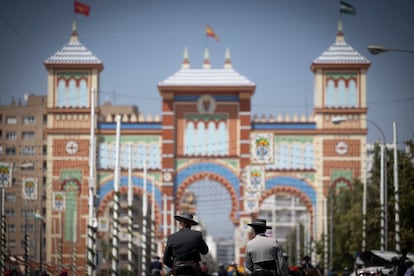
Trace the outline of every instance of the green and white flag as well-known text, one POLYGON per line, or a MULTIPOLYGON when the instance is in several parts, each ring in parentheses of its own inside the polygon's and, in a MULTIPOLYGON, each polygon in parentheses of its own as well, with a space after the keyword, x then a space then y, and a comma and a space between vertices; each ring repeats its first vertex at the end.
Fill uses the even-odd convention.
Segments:
POLYGON ((356 15, 356 8, 350 4, 342 0, 340 2, 340 12, 341 14, 356 15))

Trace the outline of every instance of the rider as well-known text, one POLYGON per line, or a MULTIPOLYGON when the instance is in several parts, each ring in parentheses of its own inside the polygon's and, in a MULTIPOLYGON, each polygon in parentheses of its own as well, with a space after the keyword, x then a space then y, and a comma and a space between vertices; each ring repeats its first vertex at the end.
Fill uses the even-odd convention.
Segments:
POLYGON ((285 260, 280 247, 276 240, 266 235, 267 229, 271 229, 271 227, 266 225, 266 219, 257 218, 252 223, 246 224, 252 227, 255 234, 255 237, 247 242, 245 252, 245 266, 246 272, 252 275, 281 275, 285 276, 288 273, 286 264, 284 265, 285 260))
POLYGON ((173 270, 178 267, 187 266, 193 266, 199 275, 201 272, 199 263, 201 260, 200 254, 204 255, 208 253, 208 247, 202 236, 201 231, 191 230, 191 227, 199 224, 193 220, 193 215, 188 213, 184 213, 173 217, 179 222, 180 230, 168 236, 167 243, 164 251, 163 262, 165 265, 173 270))

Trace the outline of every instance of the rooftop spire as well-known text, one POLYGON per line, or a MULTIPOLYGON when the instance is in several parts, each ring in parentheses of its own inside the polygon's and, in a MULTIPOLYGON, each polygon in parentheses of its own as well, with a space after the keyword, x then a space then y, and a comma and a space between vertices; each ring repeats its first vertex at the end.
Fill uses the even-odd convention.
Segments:
POLYGON ((72 29, 70 41, 72 42, 76 42, 78 41, 78 37, 77 30, 76 21, 74 20, 72 25, 72 29))
POLYGON ((186 47, 184 48, 183 59, 182 65, 181 67, 186 69, 190 68, 189 56, 188 52, 188 48, 186 47))
POLYGON ((210 69, 211 67, 210 61, 209 58, 209 52, 208 48, 205 48, 204 55, 203 69, 210 69))
POLYGON ((225 69, 232 68, 232 65, 230 57, 230 52, 229 48, 226 48, 225 57, 224 67, 225 69))
POLYGON ((343 42, 345 41, 343 32, 342 23, 339 19, 338 25, 338 29, 336 38, 336 42, 343 42))

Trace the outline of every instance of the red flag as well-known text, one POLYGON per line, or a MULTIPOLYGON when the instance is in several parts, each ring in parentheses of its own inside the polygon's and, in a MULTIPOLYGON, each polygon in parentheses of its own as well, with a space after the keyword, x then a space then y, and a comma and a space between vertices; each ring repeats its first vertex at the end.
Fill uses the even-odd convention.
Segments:
POLYGON ((90 6, 77 1, 74 1, 74 12, 77 13, 82 14, 86 16, 89 16, 90 10, 90 6))
POLYGON ((215 32, 214 31, 211 27, 212 26, 206 25, 206 35, 207 37, 211 37, 215 39, 217 41, 219 41, 219 39, 215 32))

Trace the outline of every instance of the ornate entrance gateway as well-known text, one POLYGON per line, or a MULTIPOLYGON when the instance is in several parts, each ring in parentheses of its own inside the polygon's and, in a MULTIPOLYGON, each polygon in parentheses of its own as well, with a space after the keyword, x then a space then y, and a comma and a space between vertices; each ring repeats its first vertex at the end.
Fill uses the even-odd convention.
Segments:
MULTIPOLYGON (((45 64, 48 71, 48 115, 47 142, 53 150, 48 153, 48 185, 46 233, 47 262, 59 265, 72 262, 74 271, 94 269, 91 252, 95 252, 93 236, 115 239, 99 232, 109 231, 112 226, 110 211, 115 197, 121 196, 121 208, 128 184, 132 185, 134 209, 138 221, 146 219, 135 243, 145 248, 138 253, 147 256, 138 269, 144 275, 151 254, 161 254, 167 236, 176 230, 173 216, 176 212, 189 208, 194 211, 206 228, 206 233, 218 237, 229 235, 232 239, 234 261, 243 264, 244 246, 249 238, 247 225, 254 217, 263 216, 276 228, 275 236, 284 240, 283 220, 288 220, 291 226, 300 222, 306 226, 309 240, 319 239, 323 233, 325 202, 329 186, 339 181, 348 183, 364 174, 366 123, 366 72, 370 63, 345 42, 341 27, 333 45, 312 62, 315 83, 314 100, 315 105, 312 115, 264 115, 259 118, 251 114, 252 99, 257 85, 233 69, 228 49, 226 50, 223 68, 212 69, 207 48, 202 67, 195 69, 190 67, 188 51, 184 51, 182 66, 177 72, 158 84, 159 93, 162 99, 162 115, 144 118, 135 107, 116 107, 106 104, 94 109, 99 100, 99 78, 103 63, 80 43, 74 27, 70 41, 56 55, 49 58, 45 64), (336 116, 346 117, 347 121, 339 126, 332 122, 336 116), (118 125, 120 130, 119 147, 115 138, 118 125), (151 207, 147 210, 139 205, 148 201, 151 207), (119 181, 120 192, 114 190, 116 180, 119 181), (92 229, 94 219, 99 222, 97 229, 92 229), (71 56, 70 62, 60 57, 71 56), (122 122, 114 120, 120 114, 122 122), (119 168, 114 164, 119 157, 119 168), (96 157, 96 164, 89 162, 96 157), (129 149, 133 157, 129 161, 129 149)), ((127 250, 121 250, 110 258, 119 258, 119 264, 128 267, 127 250)), ((288 86, 284 91, 275 91, 275 97, 268 100, 276 105, 289 90, 288 86)))

